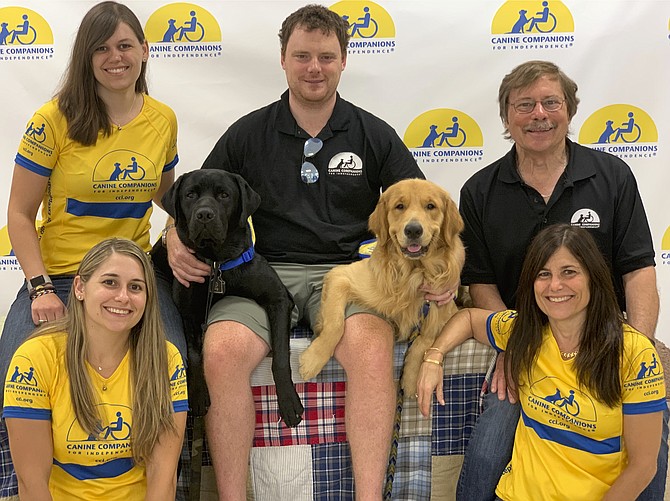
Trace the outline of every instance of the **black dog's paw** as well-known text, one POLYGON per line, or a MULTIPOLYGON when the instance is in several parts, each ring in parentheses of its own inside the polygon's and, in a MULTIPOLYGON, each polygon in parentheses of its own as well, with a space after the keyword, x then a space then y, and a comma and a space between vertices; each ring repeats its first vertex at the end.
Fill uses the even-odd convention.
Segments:
POLYGON ((296 427, 302 420, 302 415, 304 411, 304 408, 292 382, 277 384, 276 389, 280 416, 287 426, 292 427, 296 427))
POLYGON ((195 388, 189 389, 189 402, 191 415, 195 417, 201 417, 206 415, 210 404, 209 394, 205 385, 195 388))

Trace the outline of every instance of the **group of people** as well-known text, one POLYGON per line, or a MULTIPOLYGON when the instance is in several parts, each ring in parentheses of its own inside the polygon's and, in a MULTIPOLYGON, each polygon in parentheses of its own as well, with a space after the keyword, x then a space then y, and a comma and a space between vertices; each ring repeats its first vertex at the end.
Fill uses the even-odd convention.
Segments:
MULTIPOLYGON (((170 279, 154 271, 148 258, 151 208, 172 184, 178 158, 176 117, 170 108, 149 96, 145 77, 148 46, 137 17, 123 4, 107 1, 93 6, 80 25, 62 87, 31 119, 44 121, 55 146, 49 152, 23 137, 15 163, 8 213, 9 237, 27 279, 8 314, 0 341, 0 369, 6 376, 0 440, 2 495, 28 499, 171 499, 182 495, 176 482, 187 409, 184 377, 185 343, 178 312, 170 297, 170 279), (92 165, 111 180, 118 165, 128 165, 159 165, 153 192, 140 191, 122 203, 91 188, 92 165), (115 441, 114 453, 98 454, 100 441, 115 441), (42 205, 42 223, 35 231, 35 218, 42 205)), ((651 236, 634 176, 623 160, 579 146, 568 139, 568 127, 577 110, 576 84, 551 62, 530 61, 515 68, 500 85, 500 115, 513 147, 506 156, 476 174, 462 187, 461 204, 468 253, 462 279, 478 308, 457 314, 425 356, 418 394, 420 409, 428 414, 434 389, 442 402, 440 362, 445 353, 470 335, 508 352, 492 380, 487 403, 468 448, 459 485, 459 499, 531 499, 541 482, 544 499, 636 499, 662 499, 667 465, 667 424, 662 377, 645 393, 626 385, 642 357, 656 356, 652 341, 659 311, 651 236), (582 208, 598 214, 600 224, 587 230, 567 225, 582 208), (592 412, 594 434, 571 423, 568 411, 592 412), (542 405, 559 407, 566 416, 556 428, 537 410, 542 405)), ((223 134, 202 166, 241 174, 263 200, 254 217, 256 249, 272 263, 296 301, 292 322, 313 326, 318 311, 323 277, 333 266, 358 259, 358 246, 371 238, 366 223, 382 191, 400 179, 425 177, 412 156, 390 125, 340 97, 336 89, 347 62, 348 23, 324 6, 308 5, 287 16, 280 29, 280 59, 289 87, 279 100, 240 119, 223 134), (327 173, 329 159, 346 154, 361 159, 359 175, 327 173), (320 175, 305 179, 299 168, 307 157, 320 175), (321 141, 320 150, 312 152, 314 137, 321 141)), ((269 353, 269 331, 264 311, 252 301, 227 295, 211 309, 202 346, 211 403, 205 422, 220 500, 244 500, 255 418, 250 374, 269 353)), ((349 305, 343 337, 334 354, 347 373, 345 413, 358 500, 380 500, 387 466, 397 391, 393 376, 393 327, 376 312, 349 305)), ((185 285, 206 280, 211 268, 182 243, 169 220, 163 233, 174 277, 185 285)), ((423 293, 438 306, 454 299, 453 283, 423 293)))

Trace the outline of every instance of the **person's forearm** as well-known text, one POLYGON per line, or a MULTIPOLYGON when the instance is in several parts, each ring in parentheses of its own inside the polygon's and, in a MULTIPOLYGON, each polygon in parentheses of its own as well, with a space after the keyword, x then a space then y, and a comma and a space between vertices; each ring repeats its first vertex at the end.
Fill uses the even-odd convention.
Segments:
POLYGON ((626 309, 627 323, 651 339, 654 339, 659 311, 659 298, 656 281, 656 275, 655 268, 651 266, 631 272, 623 276, 626 301, 626 309))
POLYGON ((147 486, 147 491, 145 501, 159 501, 174 500, 176 496, 176 473, 170 477, 168 474, 163 477, 154 474, 150 480, 148 477, 147 486))
POLYGON ((630 464, 625 468, 603 498, 603 501, 619 501, 636 500, 641 492, 644 490, 654 477, 656 469, 655 462, 644 467, 636 467, 630 464))
POLYGON ((19 499, 22 501, 24 500, 35 501, 52 501, 52 497, 48 487, 48 479, 46 482, 39 479, 31 478, 23 479, 19 475, 18 484, 19 499))
POLYGON ((47 274, 35 228, 35 221, 21 214, 14 214, 9 216, 8 221, 8 231, 12 247, 25 275, 28 279, 36 275, 47 274))
POLYGON ((491 312, 490 311, 476 308, 467 308, 457 312, 446 324, 432 346, 443 353, 447 353, 463 343, 467 340, 473 337, 481 343, 490 345, 486 331, 486 319, 491 312))

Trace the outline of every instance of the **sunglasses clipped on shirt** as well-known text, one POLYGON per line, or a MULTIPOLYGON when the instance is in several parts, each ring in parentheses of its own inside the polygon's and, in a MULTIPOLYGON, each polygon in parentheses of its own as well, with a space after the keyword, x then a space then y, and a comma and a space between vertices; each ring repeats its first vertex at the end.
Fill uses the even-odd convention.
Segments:
POLYGON ((323 147, 323 141, 317 138, 310 138, 305 141, 303 149, 303 154, 300 172, 301 180, 307 184, 312 184, 317 182, 319 178, 319 172, 315 165, 310 161, 308 159, 315 156, 323 147))

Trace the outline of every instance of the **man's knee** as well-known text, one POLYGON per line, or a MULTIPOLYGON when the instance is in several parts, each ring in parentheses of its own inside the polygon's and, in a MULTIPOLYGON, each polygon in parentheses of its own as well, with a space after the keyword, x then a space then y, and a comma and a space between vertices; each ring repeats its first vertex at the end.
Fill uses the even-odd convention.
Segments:
POLYGON ((269 351, 267 344, 252 331, 240 323, 229 321, 222 321, 211 324, 207 329, 203 343, 203 360, 206 379, 217 379, 223 376, 229 377, 233 373, 238 379, 248 377, 269 351))
POLYGON ((359 313, 346 318, 345 331, 342 339, 335 350, 335 357, 346 370, 348 366, 377 368, 382 370, 392 367, 393 357, 393 330, 389 323, 377 316, 365 313, 359 313))

